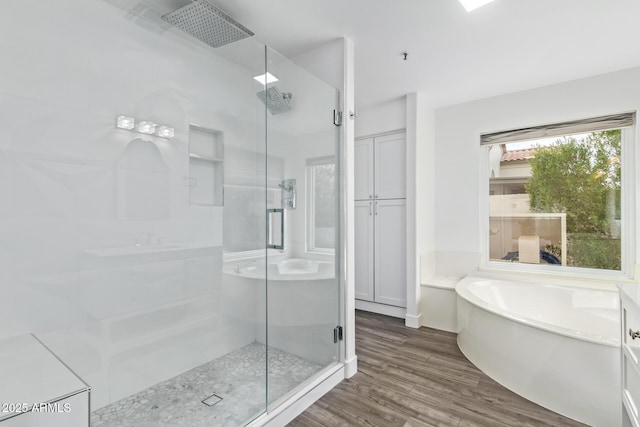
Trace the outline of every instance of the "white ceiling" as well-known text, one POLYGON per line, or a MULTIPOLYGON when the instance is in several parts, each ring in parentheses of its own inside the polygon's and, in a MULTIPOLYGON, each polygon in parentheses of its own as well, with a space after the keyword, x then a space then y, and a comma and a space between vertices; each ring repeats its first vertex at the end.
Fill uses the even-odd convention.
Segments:
POLYGON ((238 21, 256 33, 257 38, 290 58, 328 41, 341 37, 353 39, 355 51, 356 107, 363 108, 396 99, 408 93, 421 92, 427 94, 433 106, 438 107, 599 74, 640 65, 640 0, 498 0, 470 13, 456 0, 212 0, 238 21), (401 52, 409 51, 409 59, 403 62, 401 52))

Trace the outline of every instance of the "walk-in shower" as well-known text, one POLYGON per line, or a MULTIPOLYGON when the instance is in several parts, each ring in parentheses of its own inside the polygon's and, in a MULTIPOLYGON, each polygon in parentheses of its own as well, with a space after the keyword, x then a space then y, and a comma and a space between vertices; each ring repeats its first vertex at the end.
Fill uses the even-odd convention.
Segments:
MULTIPOLYGON (((0 361, 19 370, 32 358, 23 352, 12 358, 1 352, 18 336, 45 355, 49 350, 77 375, 71 383, 57 382, 59 389, 33 399, 54 401, 91 387, 90 419, 93 427, 200 426, 238 426, 266 416, 293 395, 336 368, 341 359, 341 342, 334 342, 334 330, 339 324, 338 247, 316 251, 309 243, 309 233, 338 236, 338 167, 317 186, 308 185, 309 170, 317 157, 338 164, 338 130, 330 118, 338 100, 336 90, 257 41, 248 30, 207 0, 100 0, 8 0, 0 17, 0 52, 6 59, 0 81, 0 361), (269 211, 282 212, 282 220, 271 224, 283 238, 282 249, 268 248, 266 225, 269 211), (297 182, 297 207, 283 196, 282 182, 297 182), (278 78, 278 87, 255 78, 267 73, 278 78)), ((15 398, 14 390, 45 390, 24 381, 45 381, 35 373, 12 385, 2 379, 0 401, 15 398)))

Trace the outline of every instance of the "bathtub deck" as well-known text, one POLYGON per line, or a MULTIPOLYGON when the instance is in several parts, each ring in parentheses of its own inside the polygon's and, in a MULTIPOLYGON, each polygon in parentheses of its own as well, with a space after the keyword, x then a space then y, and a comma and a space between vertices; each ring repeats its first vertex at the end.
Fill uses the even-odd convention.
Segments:
POLYGON ((345 380, 289 424, 293 427, 308 427, 350 425, 397 426, 401 427, 444 426, 493 426, 497 427, 532 426, 559 426, 568 427, 585 425, 543 408, 513 393, 489 378, 468 361, 458 349, 455 334, 427 328, 413 329, 405 327, 402 320, 365 312, 356 311, 356 352, 358 356, 358 373, 349 380, 345 380))

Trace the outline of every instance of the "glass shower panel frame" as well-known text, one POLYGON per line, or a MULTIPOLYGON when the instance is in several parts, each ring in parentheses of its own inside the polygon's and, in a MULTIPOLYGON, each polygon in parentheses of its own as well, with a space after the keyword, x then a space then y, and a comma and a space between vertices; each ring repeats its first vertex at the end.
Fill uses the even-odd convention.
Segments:
POLYGON ((270 250, 267 256, 267 289, 266 300, 267 322, 266 338, 267 346, 267 396, 268 412, 272 410, 294 393, 322 375, 341 360, 341 342, 334 342, 334 329, 340 324, 339 235, 339 193, 340 187, 339 152, 339 127, 332 121, 339 104, 339 92, 306 70, 267 47, 267 71, 279 80, 264 86, 267 110, 267 156, 279 159, 283 169, 270 172, 266 190, 276 194, 266 209, 281 209, 284 214, 284 249, 270 250), (330 199, 323 216, 333 216, 333 224, 325 220, 323 229, 313 232, 323 232, 325 236, 333 235, 334 250, 311 251, 307 249, 307 229, 310 225, 308 214, 310 197, 309 174, 306 170, 319 158, 326 163, 331 157, 335 163, 333 185, 325 187, 321 199, 330 199))

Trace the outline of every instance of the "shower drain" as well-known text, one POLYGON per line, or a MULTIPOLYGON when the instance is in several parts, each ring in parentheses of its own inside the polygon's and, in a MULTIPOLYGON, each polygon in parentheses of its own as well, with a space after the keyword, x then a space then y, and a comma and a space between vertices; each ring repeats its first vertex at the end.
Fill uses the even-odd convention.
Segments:
POLYGON ((202 401, 205 405, 210 406, 210 407, 215 405, 224 399, 221 397, 215 394, 213 394, 202 401))

